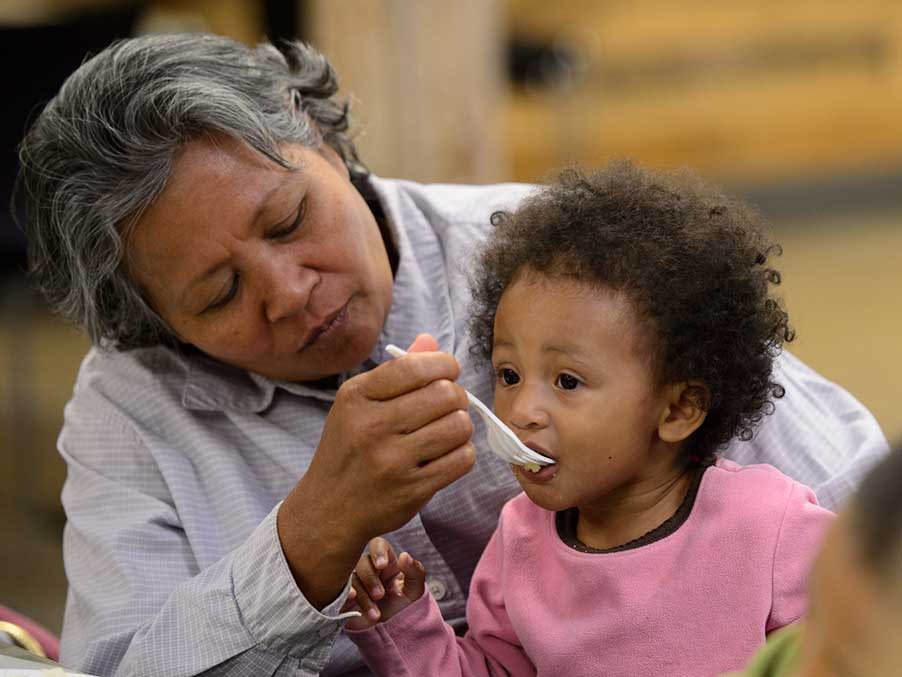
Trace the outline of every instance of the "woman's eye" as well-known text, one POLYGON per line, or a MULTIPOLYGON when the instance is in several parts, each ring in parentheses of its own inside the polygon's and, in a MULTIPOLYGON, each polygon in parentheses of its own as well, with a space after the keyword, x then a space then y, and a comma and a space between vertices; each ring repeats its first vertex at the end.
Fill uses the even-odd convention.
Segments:
POLYGON ((564 373, 558 376, 557 381, 557 386, 564 390, 574 390, 580 385, 580 381, 574 376, 570 374, 564 373))
POLYGON ((233 275, 229 288, 219 297, 210 303, 202 312, 204 313, 218 310, 224 307, 236 296, 238 288, 239 276, 237 275, 233 275))
POLYGON ((513 370, 509 368, 504 368, 499 371, 499 378, 504 384, 509 386, 517 384, 519 381, 519 375, 513 370))
POLYGON ((289 225, 269 234, 269 239, 280 239, 289 236, 297 230, 303 220, 305 212, 306 198, 299 206, 296 216, 289 225))

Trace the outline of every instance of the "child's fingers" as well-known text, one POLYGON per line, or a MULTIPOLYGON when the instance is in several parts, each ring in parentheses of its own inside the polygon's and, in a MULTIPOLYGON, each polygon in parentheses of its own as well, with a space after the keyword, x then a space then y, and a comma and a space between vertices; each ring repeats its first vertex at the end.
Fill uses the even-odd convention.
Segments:
POLYGON ((384 595, 384 586, 380 576, 380 572, 375 567, 371 558, 368 554, 364 554, 359 560, 354 573, 359 585, 367 592, 368 596, 375 600, 383 599, 384 595))
POLYGON ((399 572, 396 576, 392 581, 390 585, 387 586, 391 594, 395 595, 397 597, 403 596, 404 592, 404 585, 405 579, 403 573, 399 572))
POLYGON ((395 561, 386 566, 378 575, 383 586, 387 588, 391 583, 399 574, 401 570, 396 559, 395 561))
POLYGON ((354 604, 367 619, 369 621, 374 623, 379 620, 381 613, 377 605, 370 596, 366 587, 355 573, 352 577, 352 586, 354 590, 354 604))
POLYGON ((424 566, 420 561, 416 560, 407 552, 403 552, 398 559, 398 563, 403 581, 403 594, 412 601, 419 599, 425 591, 425 587, 426 571, 424 566))
POLYGON ((368 552, 361 557, 355 570, 360 580, 366 588, 371 598, 377 601, 385 597, 385 585, 396 575, 398 570, 395 552, 389 543, 383 538, 376 538, 371 540, 368 546, 368 552))
POLYGON ((390 564, 396 561, 396 555, 390 543, 384 538, 380 537, 376 537, 369 542, 367 549, 375 569, 380 571, 390 564))

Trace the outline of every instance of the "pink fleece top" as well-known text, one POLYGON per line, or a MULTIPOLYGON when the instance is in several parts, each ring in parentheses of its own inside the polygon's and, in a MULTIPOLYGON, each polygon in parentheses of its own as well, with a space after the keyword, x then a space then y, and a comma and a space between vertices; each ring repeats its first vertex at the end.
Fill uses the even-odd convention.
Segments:
POLYGON ((393 618, 366 631, 347 632, 377 675, 420 677, 495 675, 566 677, 633 677, 651 675, 702 677, 741 669, 770 632, 797 620, 806 609, 805 581, 819 545, 834 515, 818 505, 812 491, 765 464, 743 467, 723 459, 705 472, 689 517, 674 533, 647 545, 612 553, 584 553, 567 546, 557 534, 554 513, 539 508, 522 493, 506 504, 496 530, 475 571, 467 603, 468 634, 458 638, 442 618, 436 602, 428 593, 393 618))

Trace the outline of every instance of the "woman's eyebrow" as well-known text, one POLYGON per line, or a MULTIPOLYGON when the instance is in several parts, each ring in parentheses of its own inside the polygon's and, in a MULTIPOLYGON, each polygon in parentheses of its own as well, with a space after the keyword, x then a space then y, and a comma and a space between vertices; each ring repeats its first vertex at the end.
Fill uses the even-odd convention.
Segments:
POLYGON ((289 177, 286 176, 280 181, 276 183, 262 196, 257 205, 248 226, 251 227, 257 225, 265 213, 269 204, 273 197, 279 190, 283 188, 288 181, 289 177))
MULTIPOLYGON (((192 289, 214 276, 223 268, 227 266, 228 259, 215 263, 193 278, 185 287, 179 296, 178 303, 181 308, 187 308, 189 300, 188 296, 192 289)), ((281 181, 277 182, 261 197, 256 206, 252 217, 246 226, 248 230, 252 230, 262 219, 274 195, 288 183, 290 176, 286 176, 281 181)))

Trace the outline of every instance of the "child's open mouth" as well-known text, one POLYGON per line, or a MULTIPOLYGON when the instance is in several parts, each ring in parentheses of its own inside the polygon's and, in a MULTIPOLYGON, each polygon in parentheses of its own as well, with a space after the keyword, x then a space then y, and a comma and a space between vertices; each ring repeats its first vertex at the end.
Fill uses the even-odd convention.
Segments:
POLYGON ((514 465, 511 466, 521 479, 531 482, 540 483, 547 482, 554 478, 557 472, 557 463, 540 467, 538 464, 529 464, 524 466, 514 465))

